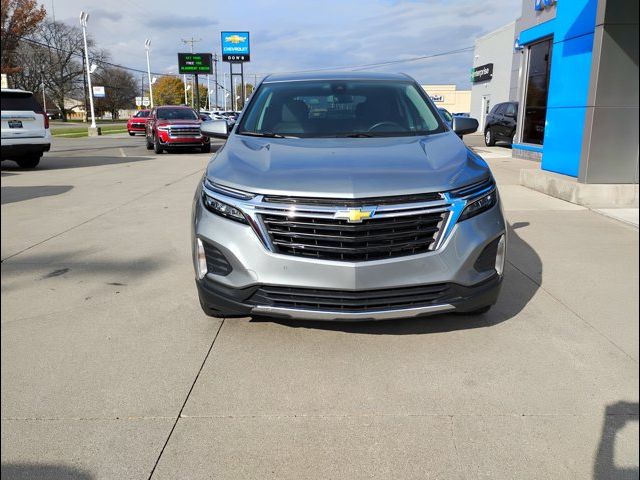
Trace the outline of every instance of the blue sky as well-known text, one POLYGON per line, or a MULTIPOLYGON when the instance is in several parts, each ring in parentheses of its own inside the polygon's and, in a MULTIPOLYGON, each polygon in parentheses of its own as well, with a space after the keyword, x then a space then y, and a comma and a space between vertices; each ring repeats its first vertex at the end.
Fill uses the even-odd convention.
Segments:
MULTIPOLYGON (((519 15, 522 0, 393 1, 387 0, 340 0, 216 1, 194 0, 179 2, 173 0, 133 1, 111 0, 40 0, 50 14, 54 11, 56 19, 77 25, 80 9, 90 12, 88 30, 99 46, 109 51, 113 61, 130 67, 146 69, 144 39, 152 39, 151 66, 154 72, 177 73, 177 52, 190 50, 180 40, 193 37, 202 40, 193 47, 200 52, 220 52, 220 30, 247 30, 251 32, 251 61, 244 70, 251 80, 253 75, 348 66, 412 58, 473 46, 475 39, 513 20, 519 15)), ((374 69, 378 71, 404 72, 414 77, 421 83, 455 83, 460 88, 469 88, 468 74, 473 58, 472 51, 425 60, 396 64, 374 69)), ((222 64, 222 71, 228 71, 228 65, 222 64)))

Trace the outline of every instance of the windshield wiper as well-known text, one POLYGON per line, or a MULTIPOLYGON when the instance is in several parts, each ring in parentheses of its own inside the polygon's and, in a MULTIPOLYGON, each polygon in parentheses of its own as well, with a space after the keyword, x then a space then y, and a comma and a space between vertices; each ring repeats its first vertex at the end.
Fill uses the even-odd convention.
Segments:
POLYGON ((241 131, 243 132, 239 132, 239 135, 255 136, 259 137, 276 138, 298 138, 300 137, 288 136, 287 136, 271 132, 262 132, 262 133, 246 131, 241 131))
POLYGON ((356 133, 352 133, 341 136, 344 138, 371 138, 375 136, 376 135, 369 133, 360 132, 356 133))

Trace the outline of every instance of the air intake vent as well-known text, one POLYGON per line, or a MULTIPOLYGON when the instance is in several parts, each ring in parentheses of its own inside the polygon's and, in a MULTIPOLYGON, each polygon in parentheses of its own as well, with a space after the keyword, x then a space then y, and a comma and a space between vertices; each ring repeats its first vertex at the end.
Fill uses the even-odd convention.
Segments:
POLYGON ((219 249, 206 242, 202 242, 205 253, 207 268, 207 272, 217 275, 225 276, 232 272, 232 267, 219 249))

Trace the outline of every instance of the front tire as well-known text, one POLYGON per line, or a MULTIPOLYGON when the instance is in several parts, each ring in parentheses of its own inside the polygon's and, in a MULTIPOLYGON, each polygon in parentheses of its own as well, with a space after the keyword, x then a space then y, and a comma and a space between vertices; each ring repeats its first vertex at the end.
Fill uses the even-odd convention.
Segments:
POLYGON ((487 146, 494 146, 495 144, 495 137, 490 127, 486 129, 484 137, 486 147, 487 146))
POLYGON ((146 149, 148 150, 152 150, 153 148, 153 144, 149 141, 149 137, 145 135, 146 141, 146 149))
POLYGON ((153 145, 153 149, 156 154, 162 154, 163 152, 163 148, 157 136, 154 136, 153 145))
POLYGON ((135 133, 130 131, 131 132, 128 132, 130 136, 135 136, 135 133))
POLYGON ((16 160, 16 162, 20 168, 31 169, 36 168, 38 165, 40 161, 41 157, 41 155, 37 155, 39 156, 33 156, 22 158, 18 160, 16 160))
POLYGON ((200 149, 201 153, 210 153, 211 151, 211 144, 209 143, 205 143, 207 144, 203 144, 203 145, 200 149))

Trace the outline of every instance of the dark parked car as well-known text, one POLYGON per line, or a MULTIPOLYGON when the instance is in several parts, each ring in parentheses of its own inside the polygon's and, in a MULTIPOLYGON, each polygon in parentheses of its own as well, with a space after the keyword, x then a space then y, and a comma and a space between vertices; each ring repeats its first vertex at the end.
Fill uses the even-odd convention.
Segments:
POLYGON ((503 102, 495 105, 487 117, 484 130, 485 144, 492 147, 498 141, 505 141, 512 145, 517 123, 518 102, 503 102))

